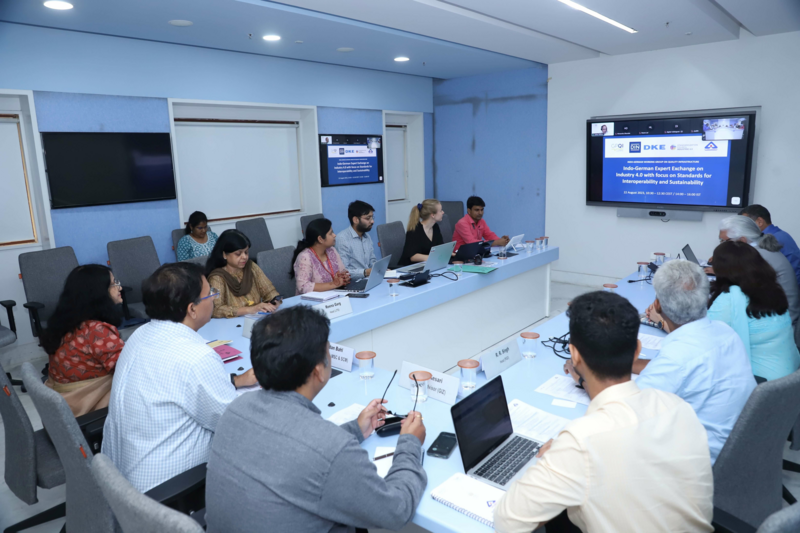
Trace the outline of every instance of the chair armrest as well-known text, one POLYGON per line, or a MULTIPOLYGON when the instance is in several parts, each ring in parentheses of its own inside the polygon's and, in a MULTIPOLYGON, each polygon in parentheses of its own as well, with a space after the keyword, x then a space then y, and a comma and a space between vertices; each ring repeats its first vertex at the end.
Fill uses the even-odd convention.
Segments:
POLYGON ((104 421, 108 415, 108 407, 99 409, 86 414, 76 418, 77 423, 81 428, 97 421, 104 421))
POLYGON ((32 326, 32 331, 35 337, 41 337, 42 329, 38 311, 45 308, 44 304, 37 302, 28 302, 22 305, 24 308, 28 309, 32 326))
POLYGON ((205 490, 207 467, 207 463, 203 463, 168 480, 145 493, 148 496, 164 505, 188 515, 205 508, 205 490))
POLYGON ((126 293, 133 290, 132 287, 126 286, 122 286, 121 289, 123 315, 126 320, 130 320, 131 316, 128 306, 126 293))
POLYGON ((16 302, 12 300, 6 300, 4 301, 0 301, 0 305, 5 306, 8 316, 9 324, 9 328, 16 336, 16 328, 15 319, 13 313, 13 307, 16 306, 16 302))
POLYGON ((716 533, 756 533, 756 528, 731 514, 716 507, 714 507, 712 525, 716 533))
POLYGON ((105 421, 108 414, 108 408, 103 408, 75 418, 93 454, 101 451, 105 421))
POLYGON ((189 515, 194 520, 205 530, 207 526, 205 517, 206 513, 206 509, 204 508, 189 515))

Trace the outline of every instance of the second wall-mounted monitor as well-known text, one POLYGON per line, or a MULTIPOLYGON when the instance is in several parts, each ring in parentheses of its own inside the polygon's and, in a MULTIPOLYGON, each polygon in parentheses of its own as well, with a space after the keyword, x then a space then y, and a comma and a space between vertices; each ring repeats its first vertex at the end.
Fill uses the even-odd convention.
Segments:
POLYGON ((323 187, 376 183, 384 183, 382 148, 382 137, 378 135, 347 135, 323 134, 319 136, 321 175, 321 182, 323 187))

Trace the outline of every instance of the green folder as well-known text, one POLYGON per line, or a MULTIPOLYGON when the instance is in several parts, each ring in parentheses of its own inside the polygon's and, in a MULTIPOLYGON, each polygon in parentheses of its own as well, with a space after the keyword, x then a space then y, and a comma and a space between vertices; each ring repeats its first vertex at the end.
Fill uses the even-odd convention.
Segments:
MULTIPOLYGON (((472 273, 487 274, 497 269, 496 267, 488 266, 468 265, 464 264, 466 265, 462 265, 462 271, 466 273, 472 273)), ((453 266, 448 270, 453 271, 453 266)))

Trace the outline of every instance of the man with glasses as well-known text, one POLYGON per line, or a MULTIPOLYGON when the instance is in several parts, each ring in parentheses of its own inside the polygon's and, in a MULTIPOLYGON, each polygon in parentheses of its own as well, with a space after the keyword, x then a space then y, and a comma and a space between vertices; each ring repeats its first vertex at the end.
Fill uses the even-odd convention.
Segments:
POLYGON ((373 267, 377 260, 369 233, 374 225, 374 209, 370 204, 357 200, 349 204, 348 211, 348 216, 350 223, 350 227, 338 232, 335 247, 350 274, 352 282, 369 276, 373 267))
POLYGON ((199 265, 188 263, 170 263, 162 266, 143 282, 142 289, 146 313, 152 320, 134 332, 124 347, 117 363, 107 419, 105 424, 102 451, 110 457, 120 471, 138 490, 145 492, 192 467, 207 462, 216 426, 224 410, 237 396, 235 388, 255 385, 257 381, 252 370, 234 377, 226 373, 222 359, 196 331, 210 321, 217 292, 213 292, 199 265))

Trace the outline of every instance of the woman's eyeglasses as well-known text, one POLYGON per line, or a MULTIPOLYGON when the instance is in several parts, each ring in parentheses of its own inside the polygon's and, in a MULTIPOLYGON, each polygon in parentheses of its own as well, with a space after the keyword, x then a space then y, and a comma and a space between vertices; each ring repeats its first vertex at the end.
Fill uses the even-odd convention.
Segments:
POLYGON ((119 280, 115 279, 111 284, 112 289, 113 288, 117 288, 121 289, 122 287, 121 283, 119 280))
POLYGON ((219 290, 215 288, 211 288, 210 291, 209 295, 205 297, 201 297, 198 301, 198 303, 206 299, 214 299, 219 298, 220 294, 219 290))

